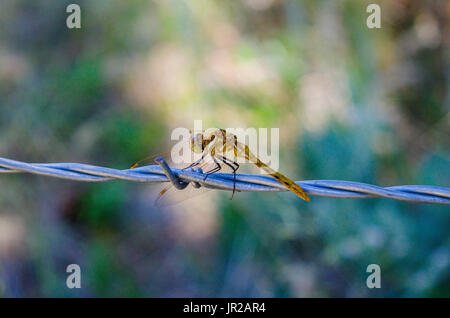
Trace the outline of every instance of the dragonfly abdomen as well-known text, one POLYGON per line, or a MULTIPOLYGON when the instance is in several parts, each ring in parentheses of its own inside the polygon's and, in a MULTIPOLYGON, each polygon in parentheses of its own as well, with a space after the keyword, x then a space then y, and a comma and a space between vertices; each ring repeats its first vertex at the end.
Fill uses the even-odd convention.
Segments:
POLYGON ((271 176, 284 185, 298 196, 304 200, 306 201, 310 201, 310 199, 305 191, 298 185, 293 181, 289 179, 280 173, 278 172, 274 172, 276 173, 270 173, 271 176))

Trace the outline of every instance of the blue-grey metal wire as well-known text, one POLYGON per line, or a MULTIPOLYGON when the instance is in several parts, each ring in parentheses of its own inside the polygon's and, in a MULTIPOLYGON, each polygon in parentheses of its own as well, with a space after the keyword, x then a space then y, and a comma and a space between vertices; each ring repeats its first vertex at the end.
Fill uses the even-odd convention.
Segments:
MULTIPOLYGON (((0 157, 0 173, 20 173, 24 172, 79 181, 96 182, 108 181, 116 179, 139 182, 170 182, 177 183, 179 188, 183 188, 183 184, 191 182, 210 188, 226 190, 233 190, 233 174, 216 173, 209 175, 205 181, 205 174, 198 171, 169 168, 161 157, 158 165, 154 165, 122 170, 77 163, 27 163, 0 157)), ((309 195, 338 198, 353 198, 351 199, 381 197, 410 202, 440 204, 450 205, 450 189, 446 187, 418 185, 408 185, 385 187, 350 181, 328 180, 310 180, 308 181, 296 181, 309 195)), ((269 176, 242 174, 236 174, 236 191, 255 192, 269 192, 288 191, 283 185, 269 176)))

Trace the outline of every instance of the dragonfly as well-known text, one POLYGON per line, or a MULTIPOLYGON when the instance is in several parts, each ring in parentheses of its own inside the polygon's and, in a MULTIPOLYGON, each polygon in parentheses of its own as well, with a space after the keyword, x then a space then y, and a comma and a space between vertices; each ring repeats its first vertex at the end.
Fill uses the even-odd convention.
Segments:
MULTIPOLYGON (((187 169, 199 167, 203 169, 205 176, 205 181, 211 174, 226 170, 233 172, 233 191, 230 199, 232 199, 236 190, 236 174, 240 166, 237 161, 238 158, 243 159, 266 172, 269 175, 284 185, 287 189, 291 191, 301 198, 306 201, 311 201, 306 192, 297 184, 292 180, 281 173, 275 170, 261 160, 251 152, 249 147, 244 143, 239 142, 237 136, 223 129, 214 129, 192 135, 190 139, 190 149, 193 153, 198 154, 200 158, 182 169, 187 169), (204 167, 209 167, 210 169, 205 171, 204 167), (208 158, 210 162, 205 161, 208 158)), ((174 185, 169 185, 160 192, 156 201, 158 202, 174 185)), ((132 168, 138 167, 139 162, 130 167, 132 168)))

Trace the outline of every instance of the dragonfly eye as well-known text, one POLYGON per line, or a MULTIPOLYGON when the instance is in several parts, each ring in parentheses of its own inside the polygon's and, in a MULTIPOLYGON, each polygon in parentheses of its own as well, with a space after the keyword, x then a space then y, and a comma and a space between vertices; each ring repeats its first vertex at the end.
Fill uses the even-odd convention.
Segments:
POLYGON ((204 149, 203 135, 201 134, 197 134, 191 138, 191 148, 193 152, 198 153, 202 153, 204 149))

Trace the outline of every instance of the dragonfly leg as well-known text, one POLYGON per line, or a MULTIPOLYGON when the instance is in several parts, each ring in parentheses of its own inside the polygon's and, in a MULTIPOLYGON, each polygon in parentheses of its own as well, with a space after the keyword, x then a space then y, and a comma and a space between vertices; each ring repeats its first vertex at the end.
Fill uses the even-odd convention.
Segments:
POLYGON ((209 175, 214 173, 220 170, 221 168, 220 164, 217 161, 215 157, 216 156, 211 156, 216 165, 216 167, 206 172, 206 175, 204 179, 205 181, 209 175))
POLYGON ((235 192, 236 184, 236 172, 239 168, 240 167, 238 163, 230 160, 228 158, 221 156, 219 156, 219 159, 233 170, 233 187, 232 196, 230 197, 230 201, 233 197, 235 192), (231 165, 234 164, 235 166, 231 165))
POLYGON ((202 160, 203 160, 206 155, 206 153, 204 153, 200 159, 186 167, 181 170, 185 170, 193 167, 199 165, 202 160))
MULTIPOLYGON (((199 167, 195 167, 197 168, 191 168, 191 170, 193 170, 195 172, 199 173, 203 173, 202 169, 199 167)), ((200 188, 201 186, 201 184, 197 182, 192 182, 192 183, 195 189, 196 188, 200 188)))

